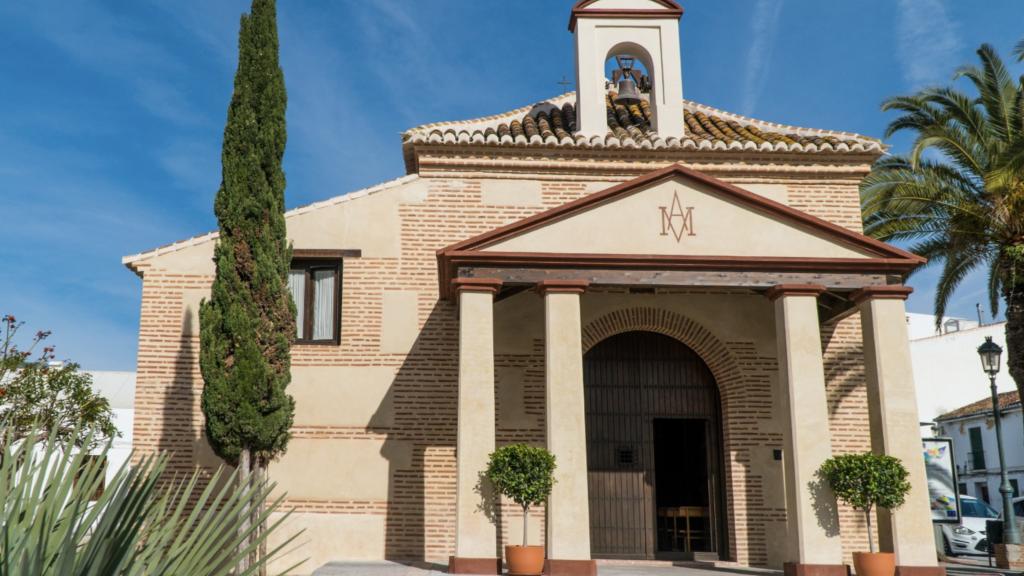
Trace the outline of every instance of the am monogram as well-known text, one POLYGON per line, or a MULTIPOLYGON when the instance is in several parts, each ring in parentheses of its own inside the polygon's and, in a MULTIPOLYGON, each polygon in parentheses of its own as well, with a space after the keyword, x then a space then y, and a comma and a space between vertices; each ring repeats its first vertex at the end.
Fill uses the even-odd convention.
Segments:
POLYGON ((661 236, 674 236, 679 243, 683 236, 696 236, 693 221, 693 207, 683 207, 679 198, 678 191, 675 191, 670 207, 660 206, 659 208, 661 215, 661 236))

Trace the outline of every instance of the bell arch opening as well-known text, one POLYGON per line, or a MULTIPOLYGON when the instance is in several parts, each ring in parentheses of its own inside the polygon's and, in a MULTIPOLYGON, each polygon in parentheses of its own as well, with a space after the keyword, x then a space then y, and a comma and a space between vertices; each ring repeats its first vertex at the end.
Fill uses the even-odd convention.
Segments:
MULTIPOLYGON (((639 110, 631 110, 632 103, 616 100, 624 95, 624 91, 634 90, 637 97, 645 101, 650 108, 651 126, 656 132, 658 125, 658 99, 652 97, 660 80, 655 72, 656 68, 650 51, 638 43, 626 41, 615 44, 607 52, 604 62, 604 72, 614 93, 612 97, 613 108, 624 107, 627 113, 636 114, 639 110)), ((639 102, 632 105, 639 106, 639 102)))
POLYGON ((709 367, 694 350, 675 338, 654 331, 636 330, 619 332, 591 345, 584 356, 584 376, 591 548, 594 558, 672 559, 721 559, 728 555, 721 402, 718 386, 709 367))

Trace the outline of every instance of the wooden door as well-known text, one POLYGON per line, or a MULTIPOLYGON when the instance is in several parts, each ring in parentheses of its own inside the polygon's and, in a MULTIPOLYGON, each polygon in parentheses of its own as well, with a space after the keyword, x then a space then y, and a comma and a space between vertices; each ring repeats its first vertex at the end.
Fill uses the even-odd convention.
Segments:
POLYGON ((673 338, 650 332, 629 332, 605 339, 586 353, 584 361, 590 526, 592 556, 600 558, 653 559, 657 553, 655 483, 654 420, 666 418, 704 419, 708 422, 710 453, 697 455, 687 453, 685 438, 680 438, 679 458, 697 457, 714 459, 709 480, 709 495, 716 513, 720 512, 721 491, 718 485, 720 412, 717 386, 707 366, 692 350, 673 338))

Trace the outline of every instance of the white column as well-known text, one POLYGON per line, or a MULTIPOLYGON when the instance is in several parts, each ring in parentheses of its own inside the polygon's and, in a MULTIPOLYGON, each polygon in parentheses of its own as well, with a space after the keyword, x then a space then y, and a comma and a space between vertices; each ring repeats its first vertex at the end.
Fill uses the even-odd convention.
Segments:
POLYGON ((588 484, 587 477, 585 416, 581 328, 580 297, 587 286, 587 282, 549 281, 537 285, 545 301, 546 428, 547 432, 547 446, 556 458, 555 483, 547 507, 547 557, 559 561, 590 560, 588 484))
POLYGON ((899 458, 908 471, 911 488, 903 506, 893 512, 879 511, 879 537, 882 550, 893 551, 899 566, 932 567, 937 565, 926 475, 923 458, 916 398, 906 323, 905 300, 912 290, 903 286, 877 286, 865 288, 854 293, 853 300, 857 303, 861 314, 872 446, 873 451, 899 458))
POLYGON ((818 480, 817 471, 832 454, 817 303, 817 296, 825 290, 823 286, 809 285, 780 285, 769 290, 767 296, 774 301, 780 386, 786 426, 784 452, 788 538, 787 562, 798 564, 842 566, 843 560, 834 495, 829 487, 818 480))
POLYGON ((482 279, 459 279, 454 282, 459 300, 459 364, 457 458, 456 541, 455 557, 459 559, 492 559, 500 557, 497 548, 497 531, 493 516, 486 511, 491 509, 493 493, 488 481, 481 479, 489 458, 495 447, 495 391, 493 313, 493 296, 501 284, 500 280, 482 279))

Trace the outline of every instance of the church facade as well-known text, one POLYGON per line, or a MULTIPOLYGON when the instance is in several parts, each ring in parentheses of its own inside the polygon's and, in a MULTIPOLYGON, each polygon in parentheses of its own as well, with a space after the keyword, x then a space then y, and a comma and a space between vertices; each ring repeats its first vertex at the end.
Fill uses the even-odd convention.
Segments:
MULTIPOLYGON (((577 45, 577 91, 492 117, 419 126, 403 134, 405 177, 289 211, 286 222, 295 253, 290 282, 299 315, 289 391, 297 405, 289 451, 269 470, 293 512, 281 533, 304 528, 304 546, 282 564, 307 557, 306 572, 332 560, 387 559, 444 562, 454 573, 497 573, 504 544, 519 544, 523 518, 517 506, 486 499, 479 478, 494 447, 518 441, 547 447, 557 458, 555 490, 546 506, 531 515, 530 543, 546 543, 551 574, 594 574, 596 559, 702 558, 750 566, 787 567, 796 573, 845 575, 850 554, 869 546, 863 518, 836 502, 814 473, 833 454, 873 450, 902 458, 914 486, 904 508, 879 516, 879 544, 895 553, 903 572, 937 573, 904 314, 905 278, 923 259, 863 235, 857 185, 884 150, 880 141, 854 134, 773 124, 684 100, 679 45, 680 6, 670 0, 581 0, 569 20, 577 45), (618 62, 614 83, 605 79, 608 61, 618 62)), ((142 280, 134 443, 139 452, 171 451, 171 471, 212 470, 220 464, 204 440, 200 396, 198 304, 209 293, 215 232, 123 259, 142 280)))

